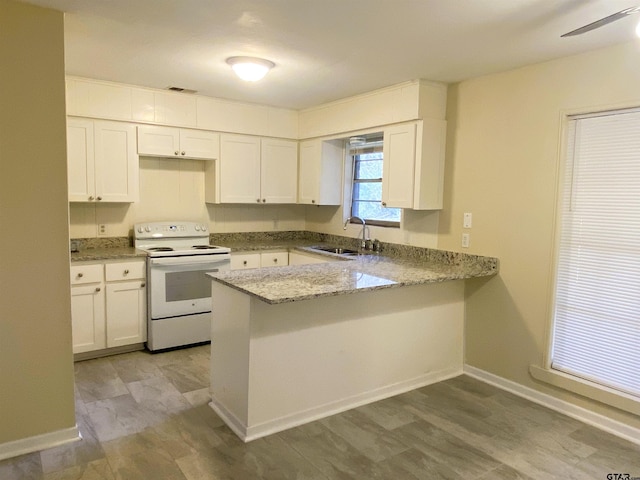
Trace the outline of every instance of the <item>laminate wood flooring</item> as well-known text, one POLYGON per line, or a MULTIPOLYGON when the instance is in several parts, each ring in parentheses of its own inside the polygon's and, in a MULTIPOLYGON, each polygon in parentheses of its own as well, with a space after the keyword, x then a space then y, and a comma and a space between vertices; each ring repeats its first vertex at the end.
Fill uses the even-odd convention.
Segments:
POLYGON ((245 444, 236 437, 208 406, 209 345, 159 354, 138 352, 75 363, 77 420, 83 439, 77 442, 0 462, 0 479, 87 480, 245 480, 262 479, 279 480, 378 479, 401 480, 429 479, 503 480, 528 479, 606 479, 609 473, 629 473, 631 478, 640 476, 640 447, 467 376, 454 378, 245 444))

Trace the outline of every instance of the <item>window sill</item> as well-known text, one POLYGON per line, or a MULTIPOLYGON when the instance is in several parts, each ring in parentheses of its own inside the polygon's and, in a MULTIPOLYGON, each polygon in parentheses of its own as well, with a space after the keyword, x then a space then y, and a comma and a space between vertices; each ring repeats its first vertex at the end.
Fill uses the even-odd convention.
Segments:
POLYGON ((529 369, 532 376, 536 379, 546 383, 578 394, 588 398, 636 415, 640 415, 640 399, 631 395, 611 389, 583 379, 550 369, 545 369, 535 365, 531 365, 529 369))

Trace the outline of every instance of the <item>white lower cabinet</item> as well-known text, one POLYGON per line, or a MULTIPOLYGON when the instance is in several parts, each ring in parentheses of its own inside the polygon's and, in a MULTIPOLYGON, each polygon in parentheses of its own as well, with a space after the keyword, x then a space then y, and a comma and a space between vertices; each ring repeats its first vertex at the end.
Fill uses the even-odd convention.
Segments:
POLYGON ((146 296, 145 259, 125 262, 90 263, 71 266, 71 294, 73 353, 84 353, 114 347, 143 343, 146 339, 146 296))
POLYGON ((287 266, 289 263, 289 253, 283 250, 281 251, 274 251, 259 253, 233 254, 231 256, 231 270, 238 270, 256 268, 260 268, 276 266, 287 266))
POLYGON ((106 331, 107 347, 113 347, 122 346, 146 341, 146 289, 143 281, 139 280, 110 283, 106 285, 106 321, 107 327, 106 331))
POLYGON ((71 304, 72 326, 73 353, 81 353, 106 348, 105 323, 105 295, 103 282, 93 284, 76 286, 71 286, 71 304))

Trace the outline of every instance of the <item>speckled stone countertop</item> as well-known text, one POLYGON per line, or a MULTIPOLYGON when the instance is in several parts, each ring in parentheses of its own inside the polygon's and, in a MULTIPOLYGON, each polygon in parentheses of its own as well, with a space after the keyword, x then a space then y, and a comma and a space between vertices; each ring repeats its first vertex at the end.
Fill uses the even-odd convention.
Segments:
MULTIPOLYGON (((373 290, 489 276, 498 274, 498 260, 493 258, 427 249, 418 249, 420 254, 407 256, 393 255, 369 254, 347 257, 324 253, 329 258, 336 260, 326 263, 222 272, 208 274, 212 279, 242 292, 253 296, 269 304, 278 304, 328 296, 340 295, 373 290)), ((310 241, 298 242, 292 241, 288 246, 283 242, 270 242, 260 249, 258 245, 236 245, 234 251, 245 251, 284 248, 309 252, 320 255, 324 254, 307 247, 312 244, 319 244, 310 241)))

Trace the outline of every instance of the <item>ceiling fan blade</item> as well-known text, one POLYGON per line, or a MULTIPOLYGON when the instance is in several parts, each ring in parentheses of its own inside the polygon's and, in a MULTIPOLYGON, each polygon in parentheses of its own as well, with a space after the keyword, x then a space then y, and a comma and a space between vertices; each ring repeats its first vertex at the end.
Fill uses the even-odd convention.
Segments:
POLYGON ((608 16, 589 24, 567 33, 560 36, 563 37, 567 37, 572 36, 579 35, 598 28, 623 18, 629 15, 636 13, 640 11, 640 7, 631 7, 621 11, 608 16))

